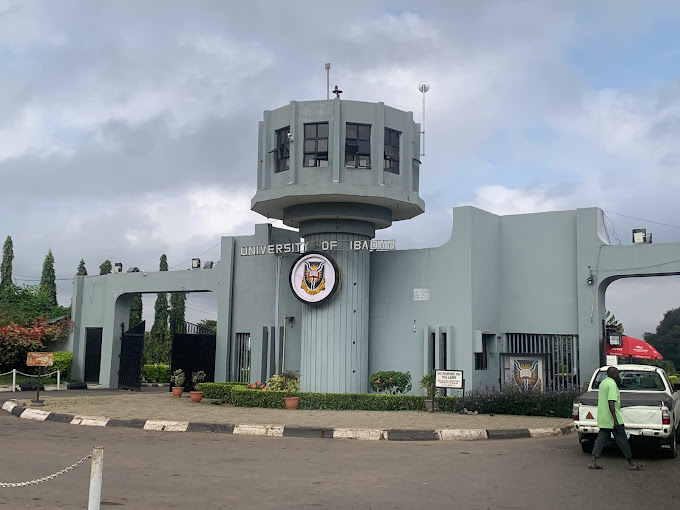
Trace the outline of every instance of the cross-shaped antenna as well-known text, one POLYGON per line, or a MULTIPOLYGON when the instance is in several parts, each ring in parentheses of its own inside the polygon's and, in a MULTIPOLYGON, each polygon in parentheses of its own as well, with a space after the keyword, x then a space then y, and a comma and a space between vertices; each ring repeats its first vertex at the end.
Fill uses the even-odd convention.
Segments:
POLYGON ((336 93, 336 98, 338 99, 340 98, 340 94, 344 91, 338 89, 338 87, 336 84, 335 87, 333 91, 332 91, 335 95, 336 93))

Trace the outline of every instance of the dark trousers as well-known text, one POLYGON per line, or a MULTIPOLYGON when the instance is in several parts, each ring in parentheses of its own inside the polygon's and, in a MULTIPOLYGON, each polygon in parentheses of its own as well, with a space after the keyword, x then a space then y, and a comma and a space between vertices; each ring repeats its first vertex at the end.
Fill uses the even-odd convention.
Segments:
POLYGON ((600 429, 592 450, 592 455, 597 458, 599 458, 605 445, 609 439, 612 432, 617 445, 626 459, 632 458, 632 453, 625 432, 624 425, 619 425, 612 429, 600 429))

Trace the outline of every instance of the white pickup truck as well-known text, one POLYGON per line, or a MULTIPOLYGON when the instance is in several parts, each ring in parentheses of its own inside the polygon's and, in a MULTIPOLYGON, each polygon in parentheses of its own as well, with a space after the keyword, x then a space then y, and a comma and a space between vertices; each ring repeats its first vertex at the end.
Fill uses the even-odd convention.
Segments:
MULTIPOLYGON (((618 365, 620 376, 619 385, 623 423, 632 445, 637 442, 646 442, 648 446, 658 450, 667 456, 673 458, 677 457, 677 443, 680 439, 680 395, 671 383, 663 369, 646 365, 618 365)), ((586 392, 575 399, 573 407, 573 419, 582 449, 587 453, 591 453, 599 430, 597 426, 598 396, 599 385, 606 377, 607 366, 595 370, 586 392)))

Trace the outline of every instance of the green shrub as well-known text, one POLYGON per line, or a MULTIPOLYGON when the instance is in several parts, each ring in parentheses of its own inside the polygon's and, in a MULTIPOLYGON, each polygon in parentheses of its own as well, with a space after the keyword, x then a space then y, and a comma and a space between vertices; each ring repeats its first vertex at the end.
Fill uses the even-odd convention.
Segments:
POLYGON ((297 371, 285 371, 280 374, 274 375, 267 381, 266 385, 268 389, 276 391, 284 391, 287 395, 285 396, 294 396, 294 394, 300 390, 300 383, 299 376, 297 371))
POLYGON ((229 382, 216 383, 212 382, 205 382, 197 384, 198 391, 203 391, 203 398, 221 400, 227 403, 233 403, 232 392, 233 388, 245 388, 247 383, 229 382))
POLYGON ((149 365, 144 365, 142 368, 142 374, 144 378, 147 382, 166 383, 170 381, 170 366, 166 364, 153 364, 149 365))
POLYGON ((410 372, 389 371, 381 371, 371 375, 369 380, 372 391, 390 394, 402 394, 410 391, 412 387, 411 380, 411 376, 410 372))
MULTIPOLYGON (((577 388, 568 390, 552 391, 525 391, 506 386, 500 389, 490 388, 473 390, 466 393, 464 399, 457 397, 455 402, 447 401, 452 397, 447 397, 444 401, 444 407, 446 411, 460 412, 464 407, 469 411, 477 411, 482 414, 495 413, 500 414, 570 418, 574 399, 580 393, 577 388)), ((442 410, 442 397, 437 399, 442 410)))
MULTIPOLYGON (((307 392, 297 392, 290 395, 299 397, 298 409, 317 410, 375 410, 379 411, 410 410, 425 411, 424 396, 406 395, 356 394, 317 393, 307 392)), ((236 406, 247 407, 278 408, 284 408, 284 397, 290 396, 284 391, 268 390, 264 391, 240 387, 232 389, 233 402, 236 406)))
POLYGON ((73 356, 72 352, 64 351, 55 351, 54 354, 54 366, 47 369, 50 372, 57 370, 60 370, 60 376, 61 380, 68 380, 70 376, 70 372, 72 364, 73 356))

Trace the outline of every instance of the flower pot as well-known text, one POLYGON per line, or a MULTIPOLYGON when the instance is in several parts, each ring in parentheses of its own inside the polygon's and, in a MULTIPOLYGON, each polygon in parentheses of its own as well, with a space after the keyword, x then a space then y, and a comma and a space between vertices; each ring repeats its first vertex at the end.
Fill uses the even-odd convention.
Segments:
POLYGON ((179 396, 180 398, 183 393, 184 389, 184 387, 180 386, 176 386, 172 387, 172 392, 173 396, 178 398, 179 396))
POLYGON ((425 406, 427 411, 429 412, 433 412, 438 410, 438 403, 435 399, 434 404, 434 410, 433 407, 433 400, 429 400, 427 399, 423 402, 425 402, 425 406))
POLYGON ((194 403, 198 403, 200 402, 202 398, 203 392, 199 391, 191 391, 190 394, 191 401, 194 403))
POLYGON ((284 397, 284 400, 286 409, 290 409, 293 410, 297 408, 299 400, 299 397, 284 397))

